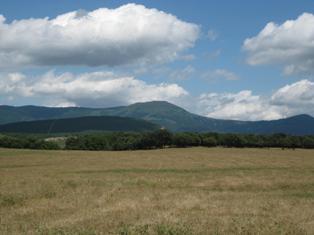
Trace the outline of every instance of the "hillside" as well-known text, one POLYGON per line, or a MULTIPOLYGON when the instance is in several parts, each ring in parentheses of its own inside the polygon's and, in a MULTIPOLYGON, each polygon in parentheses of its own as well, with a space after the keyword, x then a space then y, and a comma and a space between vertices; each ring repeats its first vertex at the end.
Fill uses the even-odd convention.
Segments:
POLYGON ((172 131, 216 132, 249 133, 263 134, 284 133, 294 135, 303 135, 314 134, 314 118, 307 115, 301 115, 285 119, 270 121, 259 121, 253 122, 245 121, 223 120, 204 117, 189 112, 175 105, 161 101, 138 103, 132 105, 112 108, 97 109, 93 108, 54 108, 31 106, 16 107, 8 106, 0 106, 0 124, 13 122, 52 119, 59 119, 89 116, 114 116, 127 117, 145 120, 167 128, 172 131))
POLYGON ((83 108, 79 107, 59 108, 32 106, 13 107, 11 106, 0 106, 0 124, 5 124, 15 122, 31 121, 38 120, 71 118, 89 116, 113 116, 128 117, 147 120, 155 123, 174 131, 202 131, 210 119, 190 113, 179 107, 166 102, 148 102, 146 103, 138 103, 128 106, 124 106, 120 107, 99 109, 95 108, 83 108))
POLYGON ((8 124, 0 125, 0 132, 5 133, 22 133, 43 134, 66 133, 72 133, 92 131, 112 131, 135 132, 152 131, 158 129, 159 127, 158 125, 142 120, 134 119, 130 118, 116 117, 110 117, 103 116, 99 117, 86 117, 63 119, 56 119, 33 121, 12 123, 8 124))

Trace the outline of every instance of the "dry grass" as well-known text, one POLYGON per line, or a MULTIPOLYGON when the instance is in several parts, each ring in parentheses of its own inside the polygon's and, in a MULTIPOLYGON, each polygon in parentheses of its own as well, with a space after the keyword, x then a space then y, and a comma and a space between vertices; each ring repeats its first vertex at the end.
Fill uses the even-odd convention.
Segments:
POLYGON ((314 234, 314 151, 307 150, 285 151, 277 149, 220 149, 193 148, 191 149, 172 149, 149 151, 119 152, 48 151, 0 150, 0 234, 124 234, 155 234, 159 235, 204 234, 314 234))

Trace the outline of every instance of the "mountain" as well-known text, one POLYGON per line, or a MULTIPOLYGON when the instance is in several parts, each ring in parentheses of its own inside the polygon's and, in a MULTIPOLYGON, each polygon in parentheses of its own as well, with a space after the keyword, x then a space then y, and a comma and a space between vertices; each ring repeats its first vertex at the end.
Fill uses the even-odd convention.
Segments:
POLYGON ((78 107, 62 108, 56 108, 33 106, 11 107, 13 106, 0 106, 0 124, 5 124, 15 122, 29 121, 38 120, 68 118, 90 116, 113 116, 128 117, 147 120, 158 124, 174 131, 201 131, 208 120, 207 118, 192 114, 179 107, 166 102, 162 102, 154 101, 156 102, 138 103, 128 106, 101 109, 93 108, 82 108, 78 107))
POLYGON ((167 102, 159 101, 153 101, 155 102, 137 103, 132 105, 110 108, 99 109, 95 108, 82 108, 78 107, 62 108, 56 108, 33 106, 11 107, 13 106, 0 106, 0 124, 4 124, 16 122, 51 119, 59 119, 90 116, 114 116, 127 117, 141 119, 155 123, 168 129, 174 131, 211 131, 209 130, 222 131, 226 125, 227 127, 229 122, 215 119, 211 119, 190 113, 183 109, 167 102))
POLYGON ((263 134, 274 133, 284 133, 292 135, 314 135, 314 118, 309 115, 302 114, 304 115, 299 115, 284 119, 268 121, 247 122, 246 121, 244 126, 243 127, 242 132, 247 133, 259 133, 263 134))
POLYGON ((33 106, 14 107, 10 106, 0 106, 0 124, 22 121, 26 121, 50 119, 59 119, 89 116, 114 116, 127 117, 146 120, 164 127, 172 131, 185 131, 206 132, 251 133, 262 134, 283 133, 295 135, 305 135, 314 134, 314 118, 307 115, 303 115, 295 116, 290 118, 271 121, 255 121, 257 122, 244 121, 224 120, 209 118, 193 114, 179 107, 164 101, 153 101, 155 102, 137 103, 132 105, 119 107, 98 109, 96 108, 83 108, 77 107, 73 108, 53 108, 33 106))
POLYGON ((0 126, 0 132, 5 133, 22 133, 43 134, 66 133, 86 132, 91 131, 114 131, 135 132, 152 131, 156 130, 161 127, 157 125, 144 120, 135 119, 131 118, 117 117, 99 116, 101 117, 85 117, 62 119, 56 119, 33 121, 21 122, 5 124, 0 126))

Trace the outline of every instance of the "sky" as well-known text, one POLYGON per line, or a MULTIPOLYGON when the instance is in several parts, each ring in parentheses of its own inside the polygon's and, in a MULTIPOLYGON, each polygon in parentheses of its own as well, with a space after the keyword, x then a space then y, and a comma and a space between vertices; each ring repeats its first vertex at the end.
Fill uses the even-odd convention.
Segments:
POLYGON ((314 115, 314 2, 310 0, 280 0, 274 1, 242 0, 238 1, 216 0, 151 0, 135 1, 105 0, 28 0, 24 6, 19 0, 0 0, 0 105, 39 105, 55 107, 77 106, 84 107, 109 107, 156 100, 164 100, 180 106, 191 112, 214 118, 242 120, 267 120, 278 119, 300 114, 314 115))

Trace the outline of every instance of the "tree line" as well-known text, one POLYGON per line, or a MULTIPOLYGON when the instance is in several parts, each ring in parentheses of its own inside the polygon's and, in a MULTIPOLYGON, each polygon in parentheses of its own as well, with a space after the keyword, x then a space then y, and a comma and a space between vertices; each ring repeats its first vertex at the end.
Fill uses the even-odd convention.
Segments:
POLYGON ((155 149, 169 147, 178 147, 180 148, 202 146, 207 147, 232 147, 241 148, 245 147, 254 148, 269 148, 273 147, 280 148, 301 148, 314 149, 314 136, 293 136, 282 134, 264 135, 242 134, 203 133, 192 133, 188 132, 180 133, 172 133, 166 130, 158 130, 158 131, 146 133, 118 133, 96 134, 73 136, 66 139, 65 148, 71 150, 127 150, 150 149, 155 149))
POLYGON ((56 150, 61 149, 59 145, 56 143, 52 141, 47 141, 44 139, 39 137, 23 136, 8 136, 0 135, 0 147, 3 148, 27 149, 35 149, 52 150, 56 150))
POLYGON ((56 149, 79 150, 90 150, 94 151, 101 150, 129 150, 152 149, 156 149, 168 147, 179 147, 179 148, 200 146, 209 147, 229 147, 242 148, 246 147, 251 148, 269 148, 273 147, 280 148, 289 148, 293 149, 298 148, 314 149, 314 136, 293 136, 282 134, 264 135, 242 134, 203 133, 192 133, 188 132, 180 133, 172 133, 166 130, 156 130, 158 131, 143 133, 128 133, 120 132, 71 135, 65 138, 65 143, 61 145, 59 143, 39 137, 17 136, 0 136, 0 147, 9 148, 38 149, 56 149))

